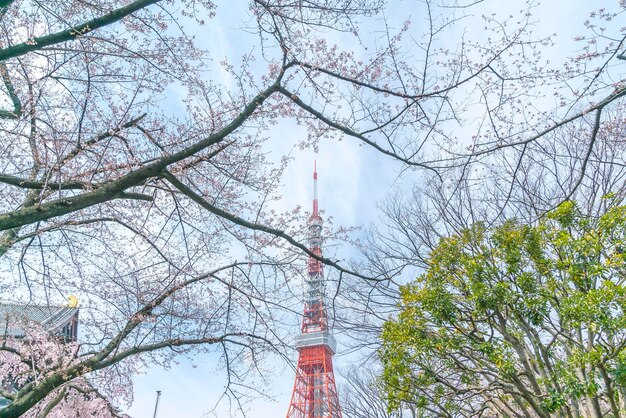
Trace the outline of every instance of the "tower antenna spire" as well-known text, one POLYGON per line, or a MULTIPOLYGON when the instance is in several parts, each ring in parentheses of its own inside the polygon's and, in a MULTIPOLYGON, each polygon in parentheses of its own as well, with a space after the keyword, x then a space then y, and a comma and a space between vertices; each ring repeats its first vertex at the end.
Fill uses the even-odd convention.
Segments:
POLYGON ((319 215, 318 200, 318 191, 317 182, 318 176, 316 168, 316 159, 314 162, 314 171, 313 176, 314 184, 314 188, 313 209, 313 215, 319 215))

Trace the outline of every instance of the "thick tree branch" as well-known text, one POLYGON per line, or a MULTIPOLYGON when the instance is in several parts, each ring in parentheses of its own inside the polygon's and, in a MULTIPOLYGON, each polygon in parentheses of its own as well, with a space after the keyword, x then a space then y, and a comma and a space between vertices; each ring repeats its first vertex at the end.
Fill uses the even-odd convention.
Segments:
POLYGON ((0 396, 1 396, 7 399, 12 400, 14 399, 14 393, 3 389, 0 386, 0 396))
POLYGON ((29 207, 25 207, 11 212, 0 214, 0 231, 21 226, 67 214, 117 198, 127 189, 138 185, 149 178, 158 176, 167 167, 177 162, 185 159, 213 145, 220 143, 230 134, 240 127, 269 96, 278 90, 280 77, 277 82, 255 96, 231 122, 217 132, 176 153, 161 158, 102 186, 93 191, 75 196, 53 200, 49 202, 29 207))
POLYGON ((123 192, 116 196, 117 199, 124 199, 139 200, 144 201, 151 202, 154 200, 153 196, 145 194, 140 193, 128 192, 123 192))
POLYGON ((65 396, 67 392, 67 387, 65 387, 60 390, 54 398, 41 410, 37 416, 37 418, 46 418, 55 407, 62 401, 65 396))
POLYGON ((15 2, 15 0, 0 0, 0 21, 3 19, 8 9, 11 5, 11 4, 15 2))
POLYGON ((38 190, 50 188, 59 190, 66 189, 91 189, 98 186, 97 184, 80 182, 51 182, 35 181, 6 174, 0 174, 0 183, 3 183, 27 189, 34 189, 38 190))
POLYGON ((135 12, 156 3, 161 0, 137 0, 123 7, 114 10, 104 15, 59 32, 39 37, 36 37, 26 42, 8 47, 0 50, 0 61, 4 61, 8 59, 24 55, 30 52, 42 49, 47 46, 53 45, 76 39, 91 31, 110 25, 135 12))
POLYGON ((15 119, 19 118, 22 114, 22 107, 21 102, 15 91, 15 89, 11 80, 8 73, 8 70, 5 63, 0 63, 0 76, 2 77, 5 87, 13 105, 13 111, 0 110, 0 118, 11 119, 15 119))

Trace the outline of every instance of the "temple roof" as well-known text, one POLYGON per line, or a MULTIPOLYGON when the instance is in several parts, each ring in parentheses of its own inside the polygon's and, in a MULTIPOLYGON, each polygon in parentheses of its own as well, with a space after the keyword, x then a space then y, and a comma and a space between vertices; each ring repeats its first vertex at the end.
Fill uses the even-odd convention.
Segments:
POLYGON ((79 312, 77 307, 46 305, 20 304, 0 302, 0 335, 8 335, 14 337, 25 337, 24 320, 39 323, 50 333, 57 333, 64 327, 69 324, 74 317, 79 312))

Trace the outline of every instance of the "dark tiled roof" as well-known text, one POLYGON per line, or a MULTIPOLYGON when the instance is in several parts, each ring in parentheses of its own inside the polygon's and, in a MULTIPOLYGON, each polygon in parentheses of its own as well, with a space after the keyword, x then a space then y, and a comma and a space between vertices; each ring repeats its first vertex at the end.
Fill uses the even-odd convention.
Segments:
POLYGON ((72 308, 64 306, 51 306, 28 304, 24 305, 0 302, 0 335, 8 335, 14 337, 21 337, 25 335, 24 324, 24 320, 35 322, 42 324, 47 331, 51 333, 56 333, 69 323, 77 312, 79 308, 72 308))

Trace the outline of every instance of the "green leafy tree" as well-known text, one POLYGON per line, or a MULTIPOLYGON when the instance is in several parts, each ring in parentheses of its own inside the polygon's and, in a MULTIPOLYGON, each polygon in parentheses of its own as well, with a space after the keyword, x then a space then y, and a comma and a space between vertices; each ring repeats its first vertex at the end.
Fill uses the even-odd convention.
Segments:
POLYGON ((534 226, 512 220, 492 229, 478 223, 456 235, 442 239, 430 255, 425 272, 413 282, 402 287, 401 311, 397 318, 387 321, 383 329, 383 344, 379 352, 384 365, 383 380, 391 408, 406 402, 418 405, 424 416, 589 417, 626 417, 626 289, 624 285, 626 278, 626 206, 612 206, 597 218, 583 215, 575 204, 569 201, 562 204, 534 226))

